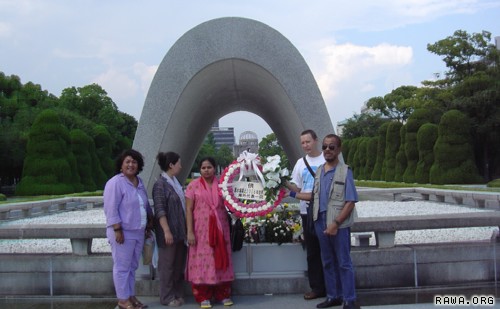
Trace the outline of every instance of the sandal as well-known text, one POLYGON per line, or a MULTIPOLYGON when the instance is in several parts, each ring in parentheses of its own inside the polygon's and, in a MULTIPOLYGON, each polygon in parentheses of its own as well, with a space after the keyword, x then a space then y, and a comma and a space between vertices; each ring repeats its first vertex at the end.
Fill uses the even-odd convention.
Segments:
POLYGON ((178 307, 182 306, 182 303, 177 299, 175 299, 171 301, 167 304, 167 306, 172 307, 178 307))
POLYGON ((129 299, 134 307, 138 309, 141 309, 148 308, 148 305, 146 305, 140 302, 135 296, 131 296, 129 299))
POLYGON ((117 304, 119 309, 136 309, 136 307, 133 303, 129 301, 125 306, 119 303, 117 304))

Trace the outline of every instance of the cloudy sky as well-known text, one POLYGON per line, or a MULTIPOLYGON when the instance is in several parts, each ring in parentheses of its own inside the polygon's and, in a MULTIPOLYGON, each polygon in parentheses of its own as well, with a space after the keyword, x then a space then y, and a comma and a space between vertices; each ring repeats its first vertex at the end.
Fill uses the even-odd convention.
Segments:
MULTIPOLYGON (((136 1, 128 0, 0 0, 0 70, 7 75, 18 75, 23 83, 31 81, 58 97, 64 88, 74 86, 79 87, 94 83, 101 85, 121 110, 139 119, 147 92, 156 70, 166 53, 183 34, 199 24, 212 19, 231 16, 250 18, 264 23, 278 31, 293 43, 307 62, 320 88, 334 127, 336 123, 359 113, 364 102, 373 96, 382 96, 402 85, 419 85, 422 80, 434 79, 435 73, 443 73, 446 69, 441 58, 426 51, 426 45, 452 35, 455 30, 465 30, 470 33, 486 30, 492 32, 492 37, 500 36, 500 0, 416 0, 338 1, 256 0, 252 1, 224 0, 171 1, 163 0, 136 1)), ((255 131, 260 139, 271 131, 265 122, 257 116, 245 111, 223 116, 219 125, 235 127, 236 139, 242 131, 255 131)))

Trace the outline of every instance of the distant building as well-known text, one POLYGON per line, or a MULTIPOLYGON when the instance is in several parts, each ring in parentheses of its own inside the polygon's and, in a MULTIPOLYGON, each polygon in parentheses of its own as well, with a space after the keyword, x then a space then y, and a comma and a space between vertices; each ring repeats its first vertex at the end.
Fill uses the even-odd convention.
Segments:
POLYGON ((218 150, 222 145, 226 145, 230 148, 228 149, 233 149, 235 145, 234 127, 219 127, 219 125, 218 121, 211 127, 211 132, 213 135, 216 147, 218 150))
POLYGON ((336 133, 338 136, 342 136, 343 132, 343 130, 348 121, 347 119, 345 120, 344 120, 337 122, 336 127, 336 133))
POLYGON ((251 131, 246 131, 242 133, 241 132, 239 140, 239 144, 234 146, 234 150, 233 152, 235 156, 239 156, 239 154, 246 150, 248 152, 254 153, 258 153, 258 137, 256 133, 251 131))
MULTIPOLYGON (((336 127, 336 134, 340 136, 342 136, 344 128, 350 118, 349 119, 345 119, 341 121, 337 122, 336 127)), ((378 113, 371 108, 367 107, 368 101, 365 101, 363 105, 360 110, 360 113, 363 114, 369 114, 374 115, 378 113)))

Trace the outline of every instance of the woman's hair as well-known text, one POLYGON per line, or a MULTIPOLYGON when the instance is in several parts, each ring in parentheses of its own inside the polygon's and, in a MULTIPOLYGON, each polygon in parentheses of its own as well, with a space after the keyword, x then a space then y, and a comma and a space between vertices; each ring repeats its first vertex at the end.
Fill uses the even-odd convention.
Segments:
POLYGON ((143 157, 141 153, 133 149, 130 149, 123 151, 118 157, 115 162, 115 166, 116 174, 120 174, 123 162, 127 156, 129 156, 133 158, 138 164, 138 169, 137 174, 139 174, 143 169, 144 165, 144 161, 143 157))
POLYGON ((157 156, 157 160, 160 167, 162 171, 168 171, 170 168, 170 164, 175 164, 179 161, 180 157, 180 155, 174 152, 159 152, 157 156))
POLYGON ((202 158, 199 162, 199 169, 201 169, 201 167, 203 163, 203 162, 208 161, 214 168, 215 170, 217 166, 216 163, 215 159, 212 157, 206 157, 202 158))

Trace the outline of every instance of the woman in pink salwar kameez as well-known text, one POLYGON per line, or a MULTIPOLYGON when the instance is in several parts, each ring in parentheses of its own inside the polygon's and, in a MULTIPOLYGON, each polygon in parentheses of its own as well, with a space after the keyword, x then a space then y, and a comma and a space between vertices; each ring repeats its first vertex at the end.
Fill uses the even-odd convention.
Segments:
POLYGON ((200 167, 201 177, 192 181, 186 189, 186 207, 187 235, 189 247, 186 273, 187 281, 191 282, 193 295, 202 308, 212 308, 211 301, 221 302, 226 306, 232 305, 231 294, 231 284, 234 279, 234 274, 232 262, 228 220, 226 210, 222 198, 218 193, 218 182, 215 176, 216 163, 214 159, 209 157, 201 160, 200 167))

